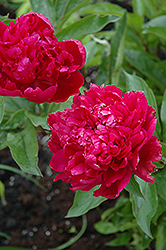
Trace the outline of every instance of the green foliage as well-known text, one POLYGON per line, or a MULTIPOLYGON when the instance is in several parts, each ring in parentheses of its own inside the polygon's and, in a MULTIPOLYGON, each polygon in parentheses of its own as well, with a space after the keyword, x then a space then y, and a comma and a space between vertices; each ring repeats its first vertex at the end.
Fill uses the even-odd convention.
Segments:
POLYGON ((130 196, 133 208, 133 213, 136 219, 138 224, 145 233, 146 234, 153 239, 150 228, 150 223, 152 218, 155 214, 157 210, 158 202, 158 198, 155 185, 154 183, 147 183, 137 177, 136 178, 140 186, 142 194, 144 195, 145 199, 136 196, 131 193, 130 196))
MULTIPOLYGON (((95 224, 95 229, 102 234, 111 234, 116 233, 117 237, 106 245, 111 246, 115 246, 126 245, 133 249, 139 250, 146 249, 152 241, 152 238, 156 239, 155 250, 164 250, 166 242, 165 236, 166 232, 166 196, 165 192, 166 184, 166 144, 166 34, 166 0, 133 0, 129 1, 133 10, 133 14, 116 4, 102 1, 74 0, 12 0, 6 4, 17 10, 17 16, 30 11, 35 11, 44 14, 49 18, 55 29, 55 34, 59 40, 73 38, 77 38, 85 45, 87 52, 87 60, 83 70, 85 79, 89 67, 98 66, 96 82, 99 86, 102 84, 114 84, 119 87, 124 91, 137 90, 143 90, 150 105, 154 107, 156 111, 157 123, 155 134, 162 142, 162 146, 163 154, 162 161, 156 164, 159 169, 152 175, 156 178, 154 184, 146 183, 133 175, 129 183, 125 188, 130 193, 130 200, 127 192, 123 191, 121 195, 117 200, 116 205, 101 214, 101 220, 95 224), (111 25, 111 29, 106 31, 107 24, 111 25)), ((41 176, 41 173, 38 167, 38 147, 37 134, 49 135, 50 131, 46 121, 49 113, 63 110, 72 105, 72 97, 63 103, 53 103, 35 104, 17 97, 0 97, 0 150, 9 147, 13 158, 18 164, 22 170, 28 173, 41 176)), ((97 207, 107 199, 93 196, 93 189, 87 192, 83 191, 77 191, 75 197, 73 205, 68 212, 67 217, 80 216, 97 207)), ((4 191, 2 182, 0 182, 0 196, 4 202, 4 191)), ((9 24, 11 20, 6 16, 4 17, 0 16, 0 21, 9 24)), ((124 1, 116 1, 120 3, 124 1)), ((8 247, 6 249, 12 249, 8 247)))
POLYGON ((97 188, 95 188, 89 191, 80 191, 82 190, 77 191, 75 197, 74 202, 72 206, 68 212, 68 213, 66 217, 77 217, 82 215, 86 213, 90 210, 98 206, 104 201, 107 199, 103 197, 94 197, 93 195, 93 191, 97 188))
POLYGON ((3 183, 2 182, 1 180, 0 183, 0 197, 3 205, 6 205, 5 194, 5 187, 3 183))

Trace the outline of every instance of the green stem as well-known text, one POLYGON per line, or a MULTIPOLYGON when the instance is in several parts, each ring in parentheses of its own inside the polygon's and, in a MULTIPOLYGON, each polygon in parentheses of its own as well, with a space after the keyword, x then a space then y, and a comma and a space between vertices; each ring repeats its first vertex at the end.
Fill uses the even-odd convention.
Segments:
POLYGON ((4 165, 0 164, 0 169, 7 170, 7 171, 11 171, 20 175, 21 175, 26 178, 33 182, 35 185, 39 186, 42 190, 47 191, 47 189, 36 180, 27 174, 18 169, 15 168, 7 165, 4 165))
POLYGON ((62 250, 72 245, 73 244, 84 234, 87 227, 87 219, 86 215, 83 215, 82 218, 83 220, 82 227, 78 234, 70 240, 67 242, 57 247, 52 249, 47 249, 50 250, 62 250))

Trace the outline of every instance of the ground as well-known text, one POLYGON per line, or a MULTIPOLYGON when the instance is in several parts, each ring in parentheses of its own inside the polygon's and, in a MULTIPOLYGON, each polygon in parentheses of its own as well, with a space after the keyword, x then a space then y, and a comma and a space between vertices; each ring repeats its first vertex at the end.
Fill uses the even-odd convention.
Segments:
MULTIPOLYGON (((70 185, 61 181, 53 182, 55 173, 48 167, 51 155, 46 147, 43 147, 39 153, 39 166, 43 175, 39 182, 48 190, 44 191, 29 180, 17 174, 8 171, 0 170, 0 179, 5 185, 5 190, 6 204, 4 207, 0 201, 0 232, 5 233, 11 237, 10 241, 4 237, 0 237, 0 246, 10 246, 23 247, 35 249, 43 249, 54 248, 68 241, 80 231, 82 224, 82 217, 73 218, 69 219, 64 217, 73 203, 74 193, 70 189, 70 185)), ((128 250, 124 247, 109 247, 104 245, 116 236, 105 236, 98 233, 94 228, 94 223, 100 220, 100 213, 98 209, 94 209, 88 212, 87 217, 88 223, 86 231, 82 237, 78 241, 68 248, 72 250, 84 250, 88 249, 97 250, 121 250, 119 249, 128 250)), ((9 150, 2 150, 0 153, 0 163, 9 165, 18 168, 17 164, 12 159, 9 150)), ((114 200, 108 200, 99 207, 103 211, 114 205, 114 200)))

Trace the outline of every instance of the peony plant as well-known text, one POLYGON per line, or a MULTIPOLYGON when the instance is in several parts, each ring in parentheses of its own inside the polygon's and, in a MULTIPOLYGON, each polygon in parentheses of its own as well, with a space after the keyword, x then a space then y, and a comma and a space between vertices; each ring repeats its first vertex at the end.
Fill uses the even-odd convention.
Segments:
MULTIPOLYGON (((13 158, 23 171, 38 176, 43 176, 38 166, 38 137, 42 135, 48 142, 48 147, 53 154, 50 165, 55 174, 55 181, 61 180, 71 184, 71 188, 75 193, 75 198, 72 206, 69 210, 67 217, 75 217, 83 215, 91 209, 97 207, 107 199, 117 199, 115 207, 108 210, 101 217, 101 221, 95 224, 95 229, 101 234, 109 234, 114 226, 113 231, 120 234, 117 239, 109 243, 110 247, 119 243, 131 244, 134 249, 145 249, 155 237, 156 239, 156 250, 165 250, 164 236, 161 244, 157 237, 165 234, 165 209, 166 205, 165 184, 166 173, 165 169, 166 157, 166 122, 165 61, 160 56, 166 53, 165 42, 165 28, 163 24, 165 20, 162 10, 165 6, 164 1, 156 1, 157 10, 152 3, 150 11, 144 2, 137 5, 138 1, 132 1, 133 14, 128 12, 118 5, 106 2, 97 1, 93 3, 86 0, 76 1, 57 0, 36 2, 32 0, 31 5, 32 11, 24 14, 14 20, 10 20, 6 17, 0 17, 0 145, 0 150, 9 147, 13 158), (97 66, 96 80, 89 79, 88 69, 97 66), (112 31, 105 31, 104 27, 111 23, 116 23, 112 31), (46 4, 46 8, 41 8, 42 4, 46 4), (145 17, 150 21, 144 23, 145 17), (138 237, 139 243, 137 248, 138 237)), ((5 201, 3 184, 0 180, 0 195, 4 205, 5 201)), ((0 165, 0 169, 11 170, 8 166, 0 165)), ((64 246, 71 245, 73 241, 64 246)))

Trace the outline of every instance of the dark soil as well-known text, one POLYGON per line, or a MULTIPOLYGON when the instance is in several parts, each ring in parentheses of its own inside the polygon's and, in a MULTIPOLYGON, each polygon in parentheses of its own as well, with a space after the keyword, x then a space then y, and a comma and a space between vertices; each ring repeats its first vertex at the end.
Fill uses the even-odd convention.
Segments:
MULTIPOLYGON (((42 172, 43 176, 40 180, 40 182, 48 191, 44 191, 32 182, 19 175, 8 171, 0 170, 0 179, 5 185, 5 195, 7 204, 3 206, 0 200, 0 232, 5 233, 11 237, 10 241, 4 237, 0 237, 0 246, 8 246, 23 247, 35 249, 43 249, 54 248, 68 241, 79 232, 82 226, 82 217, 72 218, 64 218, 72 204, 74 195, 74 194, 70 189, 69 185, 61 181, 53 182, 54 175, 48 166, 51 155, 45 146, 40 150, 39 157, 39 166, 42 172)), ((100 220, 100 214, 96 208, 88 212, 87 217, 88 223, 86 231, 82 237, 78 241, 68 248, 72 250, 86 250, 90 249, 95 250, 108 250, 106 249, 119 250, 121 249, 126 250, 128 249, 124 247, 109 247, 104 244, 108 242, 115 237, 109 235, 104 236, 96 232, 94 228, 94 223, 100 220)), ((0 163, 9 165, 17 168, 16 164, 11 158, 9 150, 2 150, 0 153, 0 163)), ((114 200, 109 200, 100 205, 101 210, 103 211, 114 205, 114 200)))

